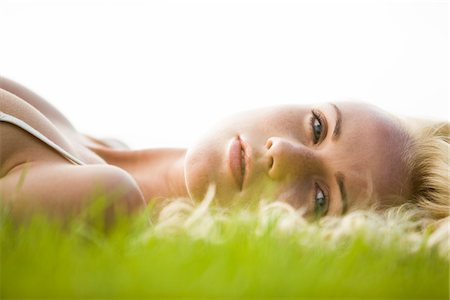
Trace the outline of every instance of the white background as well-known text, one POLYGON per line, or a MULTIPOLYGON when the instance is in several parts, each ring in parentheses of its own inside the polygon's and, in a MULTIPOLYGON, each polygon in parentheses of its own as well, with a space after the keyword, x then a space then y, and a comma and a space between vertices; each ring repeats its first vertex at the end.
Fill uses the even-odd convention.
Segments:
POLYGON ((351 98, 373 103, 395 113, 448 120, 449 110, 449 10, 448 1, 197 1, 11 1, 0 0, 0 74, 22 83, 46 98, 66 115, 79 130, 99 137, 112 136, 122 139, 134 148, 162 146, 187 146, 210 125, 230 113, 250 108, 287 103, 309 103, 340 100, 351 98))

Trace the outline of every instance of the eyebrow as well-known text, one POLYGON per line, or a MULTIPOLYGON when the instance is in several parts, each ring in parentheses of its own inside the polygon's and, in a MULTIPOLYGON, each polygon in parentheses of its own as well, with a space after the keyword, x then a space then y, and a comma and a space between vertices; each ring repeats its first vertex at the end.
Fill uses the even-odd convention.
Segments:
POLYGON ((348 206, 348 202, 347 195, 345 187, 345 180, 344 175, 340 172, 336 172, 335 175, 336 180, 339 187, 341 197, 342 205, 342 214, 344 214, 347 212, 348 206))
POLYGON ((333 140, 337 140, 339 138, 341 131, 342 118, 342 114, 340 110, 335 103, 329 103, 334 107, 336 114, 336 123, 333 131, 332 138, 333 140))

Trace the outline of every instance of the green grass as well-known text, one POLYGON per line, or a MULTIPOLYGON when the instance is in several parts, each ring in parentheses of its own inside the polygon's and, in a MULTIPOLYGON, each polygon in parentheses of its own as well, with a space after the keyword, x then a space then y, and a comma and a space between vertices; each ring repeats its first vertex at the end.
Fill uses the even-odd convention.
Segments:
POLYGON ((107 230, 103 228, 101 218, 71 220, 62 224, 56 220, 36 215, 27 222, 15 223, 6 213, 2 214, 0 233, 1 249, 1 298, 148 298, 157 297, 208 298, 212 297, 279 298, 393 298, 411 299, 424 298, 449 298, 449 261, 433 247, 425 247, 427 235, 411 243, 407 242, 396 233, 372 234, 369 227, 357 227, 351 234, 336 240, 321 232, 319 224, 306 225, 305 229, 283 230, 279 218, 271 218, 267 223, 262 222, 258 212, 234 210, 225 215, 217 213, 213 219, 203 217, 190 224, 176 227, 148 224, 145 213, 117 219, 114 225, 107 230))

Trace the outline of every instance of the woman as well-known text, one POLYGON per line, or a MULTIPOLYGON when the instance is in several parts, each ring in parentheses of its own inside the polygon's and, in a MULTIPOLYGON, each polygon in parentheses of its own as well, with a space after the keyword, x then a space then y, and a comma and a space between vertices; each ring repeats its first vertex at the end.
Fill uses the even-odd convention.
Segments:
POLYGON ((0 176, 2 202, 7 203, 14 213, 20 214, 37 206, 41 209, 64 214, 78 211, 99 194, 104 194, 131 209, 145 204, 152 199, 183 197, 201 200, 212 183, 216 188, 215 200, 224 205, 264 198, 278 199, 303 209, 306 216, 340 215, 352 210, 373 207, 390 207, 410 202, 422 207, 429 217, 440 218, 449 216, 448 173, 449 123, 426 124, 411 120, 402 120, 372 106, 358 103, 334 103, 315 106, 282 106, 241 113, 223 122, 189 149, 163 149, 129 150, 117 142, 96 139, 78 132, 66 118, 46 101, 24 87, 8 79, 0 78, 0 101, 3 120, 0 124, 1 141, 0 176))

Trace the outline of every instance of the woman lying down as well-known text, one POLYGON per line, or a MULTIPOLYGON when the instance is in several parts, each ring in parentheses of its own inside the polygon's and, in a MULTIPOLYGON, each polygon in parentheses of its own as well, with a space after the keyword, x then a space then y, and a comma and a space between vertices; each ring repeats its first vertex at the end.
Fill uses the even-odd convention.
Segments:
POLYGON ((138 150, 131 150, 118 141, 97 139, 80 133, 62 114, 46 101, 26 88, 8 79, 0 78, 0 192, 2 205, 7 206, 12 216, 22 216, 35 210, 63 216, 79 212, 101 194, 106 195, 113 203, 130 211, 145 207, 149 201, 170 203, 170 199, 183 198, 198 204, 204 199, 209 187, 214 187, 214 202, 222 207, 263 199, 277 200, 297 211, 307 220, 330 216, 341 216, 353 211, 369 210, 381 212, 389 208, 407 205, 428 220, 441 221, 449 217, 449 123, 400 118, 371 105, 360 103, 330 103, 307 106, 294 105, 273 107, 240 113, 222 122, 189 149, 173 149, 169 148, 138 150))

